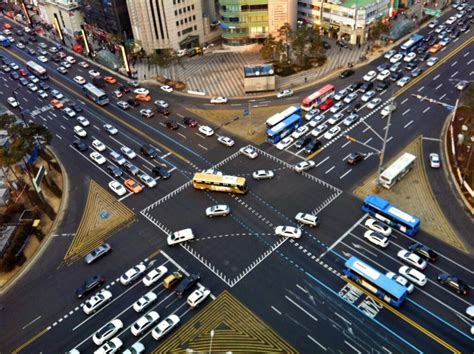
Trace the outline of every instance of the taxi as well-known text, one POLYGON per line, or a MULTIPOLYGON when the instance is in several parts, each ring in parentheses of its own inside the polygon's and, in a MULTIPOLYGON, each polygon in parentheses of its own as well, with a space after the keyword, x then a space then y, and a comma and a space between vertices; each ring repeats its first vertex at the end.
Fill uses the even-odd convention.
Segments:
POLYGON ((61 109, 65 106, 63 104, 60 100, 54 99, 49 103, 53 106, 53 108, 57 109, 61 109))
POLYGON ((105 76, 104 79, 104 81, 108 83, 109 84, 116 84, 117 82, 117 81, 114 77, 110 76, 105 76))
POLYGON ((146 102, 150 102, 151 100, 151 96, 142 94, 139 94, 135 96, 135 99, 139 101, 146 102))
POLYGON ((136 194, 139 193, 143 190, 143 187, 137 182, 133 179, 126 179, 124 182, 125 187, 132 192, 136 194))

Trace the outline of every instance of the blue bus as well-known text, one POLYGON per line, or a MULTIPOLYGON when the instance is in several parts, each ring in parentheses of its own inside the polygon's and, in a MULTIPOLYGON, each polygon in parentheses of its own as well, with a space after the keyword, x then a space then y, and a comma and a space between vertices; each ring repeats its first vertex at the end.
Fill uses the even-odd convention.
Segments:
POLYGON ((418 44, 421 43, 424 38, 422 35, 417 34, 413 34, 408 41, 407 41, 401 45, 400 49, 403 51, 409 53, 407 52, 413 51, 418 44))
POLYGON ((408 235, 411 236, 415 235, 419 230, 420 226, 420 221, 417 217, 410 215, 403 211, 393 206, 386 200, 374 195, 370 195, 365 198, 362 206, 362 210, 375 218, 408 235))
POLYGON ((266 120, 266 124, 267 128, 271 128, 275 126, 282 121, 287 118, 294 114, 300 114, 301 116, 301 107, 299 106, 291 106, 280 112, 279 112, 275 114, 266 120))
POLYGON ((282 139, 291 134, 292 132, 303 124, 303 120, 301 114, 293 114, 276 125, 271 128, 267 129, 267 141, 274 144, 278 143, 282 139))
POLYGON ((9 47, 11 44, 10 40, 4 36, 2 35, 0 35, 0 45, 2 45, 4 47, 9 47))
POLYGON ((393 280, 388 278, 382 273, 357 258, 353 256, 345 262, 343 273, 350 279, 366 289, 387 303, 395 307, 399 307, 403 302, 407 296, 408 291, 405 287, 393 280))

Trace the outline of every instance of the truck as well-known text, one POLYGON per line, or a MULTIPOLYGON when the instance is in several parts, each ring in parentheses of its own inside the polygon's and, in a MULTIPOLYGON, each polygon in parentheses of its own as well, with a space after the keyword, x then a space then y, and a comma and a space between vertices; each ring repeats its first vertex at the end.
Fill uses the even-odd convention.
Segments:
POLYGON ((413 34, 415 35, 410 36, 410 39, 401 45, 400 49, 403 51, 408 52, 412 51, 421 41, 423 41, 424 36, 417 34, 413 34))

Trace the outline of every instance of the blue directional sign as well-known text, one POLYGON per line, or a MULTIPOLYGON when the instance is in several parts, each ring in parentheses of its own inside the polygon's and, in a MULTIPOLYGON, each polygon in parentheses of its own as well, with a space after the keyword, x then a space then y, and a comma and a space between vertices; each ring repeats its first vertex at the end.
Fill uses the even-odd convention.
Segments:
POLYGON ((243 114, 244 117, 249 116, 250 112, 249 109, 244 109, 243 114))

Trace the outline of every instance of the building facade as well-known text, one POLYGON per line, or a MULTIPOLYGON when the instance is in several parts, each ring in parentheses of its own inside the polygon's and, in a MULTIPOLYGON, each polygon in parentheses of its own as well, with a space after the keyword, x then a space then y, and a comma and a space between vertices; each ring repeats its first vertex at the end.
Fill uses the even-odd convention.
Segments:
POLYGON ((130 17, 132 30, 135 41, 149 54, 156 50, 169 49, 177 50, 196 47, 202 44, 213 40, 219 34, 211 28, 211 24, 216 18, 215 7, 212 6, 213 1, 205 0, 127 0, 127 4, 130 17))
POLYGON ((80 6, 77 0, 46 0, 42 2, 38 2, 38 11, 43 21, 53 26, 57 31, 57 22, 62 29, 63 33, 67 36, 72 37, 75 31, 79 31, 84 20, 80 11, 80 6))
POLYGON ((309 24, 320 27, 324 34, 339 39, 343 39, 352 44, 366 43, 368 32, 371 24, 379 19, 383 19, 389 15, 391 4, 390 0, 331 0, 327 1, 309 0, 298 0, 298 19, 309 24))
POLYGON ((219 0, 223 43, 224 45, 233 48, 251 46, 255 44, 260 43, 270 34, 276 35, 279 29, 284 23, 288 23, 294 28, 296 25, 296 0, 219 0))
POLYGON ((128 38, 132 37, 131 25, 126 0, 79 0, 84 20, 89 26, 93 26, 101 30, 106 33, 124 35, 128 38))

